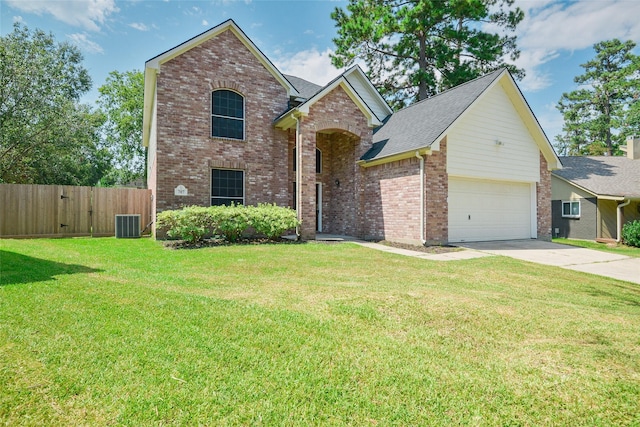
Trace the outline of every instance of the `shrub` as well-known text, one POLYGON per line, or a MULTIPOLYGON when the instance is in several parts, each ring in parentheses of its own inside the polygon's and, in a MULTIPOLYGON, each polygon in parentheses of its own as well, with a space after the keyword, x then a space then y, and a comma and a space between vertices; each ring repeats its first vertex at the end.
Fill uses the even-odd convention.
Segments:
POLYGON ((159 234, 165 234, 170 237, 174 238, 173 235, 173 230, 177 228, 177 226, 179 211, 175 210, 166 210, 161 212, 157 215, 156 228, 156 232, 159 234))
POLYGON ((635 221, 624 224, 622 231, 622 239, 624 243, 630 246, 640 247, 640 220, 635 220, 635 221))
POLYGON ((174 210, 164 211, 158 214, 158 221, 157 226, 166 232, 170 238, 179 238, 190 243, 195 243, 203 240, 204 236, 212 233, 215 228, 215 223, 211 212, 208 208, 197 206, 189 206, 179 210, 174 210))
POLYGON ((253 227, 256 233, 263 235, 270 239, 275 239, 281 236, 285 231, 295 228, 299 223, 294 210, 287 208, 279 207, 274 204, 260 204, 256 207, 239 205, 206 207, 194 206, 186 207, 180 210, 169 210, 159 213, 157 217, 157 225, 158 231, 163 232, 170 238, 178 238, 190 243, 196 243, 203 240, 206 235, 220 234, 225 240, 236 243, 249 228, 253 227))
POLYGON ((224 237, 224 239, 230 242, 236 242, 248 228, 250 224, 248 213, 248 208, 242 205, 233 205, 229 206, 213 206, 208 208, 216 225, 216 231, 224 237))
POLYGON ((250 223, 258 234, 261 234, 272 240, 280 237, 288 230, 294 229, 299 223, 296 216, 296 212, 289 208, 279 207, 274 204, 260 204, 250 210, 250 223))

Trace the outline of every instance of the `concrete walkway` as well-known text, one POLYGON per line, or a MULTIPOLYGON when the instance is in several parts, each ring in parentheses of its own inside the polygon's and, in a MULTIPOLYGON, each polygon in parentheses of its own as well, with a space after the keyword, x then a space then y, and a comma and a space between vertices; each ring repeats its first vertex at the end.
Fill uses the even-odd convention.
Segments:
POLYGON ((584 272, 640 284, 640 259, 601 251, 535 240, 517 240, 513 241, 478 242, 462 244, 466 248, 488 254, 505 256, 541 264, 556 266, 567 269, 584 272))
POLYGON ((431 254, 418 251, 414 251, 361 240, 347 236, 327 235, 319 234, 316 239, 320 241, 349 241, 365 247, 390 253, 437 261, 453 261, 500 255, 536 263, 569 269, 640 284, 640 258, 636 258, 595 250, 530 239, 523 240, 463 243, 459 246, 465 250, 436 254, 431 254))

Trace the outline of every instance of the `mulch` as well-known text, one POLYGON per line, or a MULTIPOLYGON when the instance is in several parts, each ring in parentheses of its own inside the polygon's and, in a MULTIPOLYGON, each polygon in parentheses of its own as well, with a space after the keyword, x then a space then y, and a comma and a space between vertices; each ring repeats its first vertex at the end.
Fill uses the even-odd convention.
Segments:
POLYGON ((455 246, 443 245, 434 245, 430 246, 416 245, 403 243, 393 242, 384 240, 375 242, 377 243, 397 248, 409 250, 426 253, 432 254, 436 254, 452 252, 458 251, 461 249, 455 246))
POLYGON ((281 238, 276 240, 272 240, 264 238, 242 238, 235 242, 229 242, 223 239, 212 238, 210 239, 205 239, 196 243, 192 243, 182 240, 167 240, 163 242, 165 247, 171 249, 195 249, 213 247, 235 246, 242 245, 282 244, 299 244, 304 242, 281 238))
MULTIPOLYGON (((210 238, 194 243, 190 243, 183 240, 165 240, 163 243, 166 248, 171 249, 195 249, 213 247, 260 245, 267 244, 305 244, 307 242, 281 238, 276 240, 272 240, 264 238, 244 238, 232 243, 220 238, 210 238)), ((460 250, 458 247, 445 245, 441 245, 425 246, 394 242, 383 240, 373 242, 392 247, 426 253, 435 254, 446 253, 460 250)), ((314 243, 323 244, 336 244, 342 242, 336 241, 314 241, 314 243)))

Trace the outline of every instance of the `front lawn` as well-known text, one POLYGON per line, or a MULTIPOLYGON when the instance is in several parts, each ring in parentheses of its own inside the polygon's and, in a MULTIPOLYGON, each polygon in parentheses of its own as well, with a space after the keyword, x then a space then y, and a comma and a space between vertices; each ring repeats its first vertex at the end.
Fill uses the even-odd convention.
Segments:
POLYGON ((421 425, 640 425, 640 287, 619 281, 497 256, 445 263, 394 255, 349 244, 299 244, 216 247, 193 250, 169 250, 151 239, 0 240, 0 425, 290 425, 416 426, 421 425))
POLYGON ((555 238, 551 240, 556 243, 592 249, 633 257, 640 257, 640 248, 625 245, 621 243, 620 244, 614 243, 599 243, 594 241, 560 238, 555 238))

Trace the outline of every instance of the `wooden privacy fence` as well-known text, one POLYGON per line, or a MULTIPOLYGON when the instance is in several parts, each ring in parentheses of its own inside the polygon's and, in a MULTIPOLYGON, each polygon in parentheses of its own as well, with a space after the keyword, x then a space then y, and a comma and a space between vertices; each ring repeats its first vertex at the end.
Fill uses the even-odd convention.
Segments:
POLYGON ((140 222, 143 229, 151 220, 151 191, 144 189, 85 187, 78 186, 11 184, 0 184, 0 237, 38 237, 109 236, 115 235, 115 214, 140 214, 140 222))

